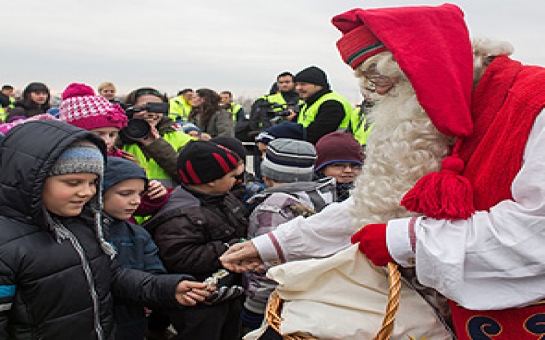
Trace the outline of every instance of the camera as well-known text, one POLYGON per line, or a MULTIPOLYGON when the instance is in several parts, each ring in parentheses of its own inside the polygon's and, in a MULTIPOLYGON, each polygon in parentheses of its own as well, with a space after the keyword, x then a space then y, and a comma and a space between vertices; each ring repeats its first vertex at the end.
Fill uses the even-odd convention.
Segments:
POLYGON ((262 104, 267 111, 266 112, 267 116, 272 117, 269 121, 273 124, 277 124, 284 120, 283 117, 286 117, 290 115, 292 111, 299 113, 301 109, 301 105, 299 103, 293 104, 287 104, 271 103, 267 102, 262 104))
POLYGON ((122 139, 128 139, 134 141, 147 138, 150 134, 151 128, 149 124, 146 120, 140 119, 133 119, 134 114, 143 111, 151 112, 166 115, 169 111, 169 103, 163 102, 149 102, 144 105, 140 106, 130 106, 125 109, 125 113, 130 120, 129 121, 126 127, 123 128, 120 132, 122 139))
POLYGON ((142 106, 131 106, 127 108, 126 108, 125 112, 128 117, 132 119, 134 114, 143 111, 151 112, 155 113, 164 114, 162 115, 168 114, 169 110, 169 103, 165 102, 149 102, 142 106))
POLYGON ((121 136, 129 139, 135 141, 139 139, 144 139, 148 137, 151 131, 151 127, 147 121, 142 119, 131 119, 128 123, 120 132, 121 136))
POLYGON ((291 110, 298 114, 301 110, 301 105, 297 104, 292 104, 266 103, 265 105, 267 110, 267 116, 272 118, 270 120, 271 124, 276 124, 280 123, 285 119, 283 118, 291 115, 291 110))

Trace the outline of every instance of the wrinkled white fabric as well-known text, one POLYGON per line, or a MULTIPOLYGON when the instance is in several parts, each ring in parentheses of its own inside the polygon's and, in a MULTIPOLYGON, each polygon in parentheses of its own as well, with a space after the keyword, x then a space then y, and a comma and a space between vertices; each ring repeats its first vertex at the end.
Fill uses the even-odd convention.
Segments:
MULTIPOLYGON (((417 236, 416 249, 416 265, 417 275, 421 283, 437 290, 444 295, 467 308, 476 310, 501 309, 523 306, 544 298, 545 293, 545 216, 545 117, 543 110, 535 122, 525 148, 523 165, 513 182, 511 188, 513 199, 502 201, 488 211, 478 211, 470 219, 458 221, 437 220, 428 218, 418 220, 415 230, 417 236)), ((407 249, 407 244, 400 235, 404 234, 408 237, 407 231, 408 219, 390 221, 387 230, 388 247, 393 257, 398 263, 407 265, 412 252, 407 249)))

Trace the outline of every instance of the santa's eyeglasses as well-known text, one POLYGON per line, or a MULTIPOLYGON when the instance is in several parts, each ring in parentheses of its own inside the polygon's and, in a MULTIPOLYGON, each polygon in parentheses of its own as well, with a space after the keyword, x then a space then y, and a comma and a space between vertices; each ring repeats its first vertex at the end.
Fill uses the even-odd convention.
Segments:
POLYGON ((383 87, 392 86, 395 82, 395 80, 390 77, 376 73, 376 70, 372 69, 367 70, 362 72, 363 77, 373 85, 376 86, 383 87))

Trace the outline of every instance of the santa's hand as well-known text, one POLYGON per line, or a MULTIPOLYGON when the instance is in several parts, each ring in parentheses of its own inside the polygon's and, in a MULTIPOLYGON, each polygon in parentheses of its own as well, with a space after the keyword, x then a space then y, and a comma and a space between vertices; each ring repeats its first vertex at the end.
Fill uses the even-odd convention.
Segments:
POLYGON ((388 250, 386 240, 386 224, 369 224, 364 227, 354 234, 351 238, 351 243, 358 243, 359 250, 377 266, 385 266, 390 262, 394 262, 388 250))
POLYGON ((258 270, 263 270, 264 268, 262 261, 257 250, 252 241, 245 241, 245 242, 233 244, 219 259, 224 267, 230 271, 239 272, 258 270))

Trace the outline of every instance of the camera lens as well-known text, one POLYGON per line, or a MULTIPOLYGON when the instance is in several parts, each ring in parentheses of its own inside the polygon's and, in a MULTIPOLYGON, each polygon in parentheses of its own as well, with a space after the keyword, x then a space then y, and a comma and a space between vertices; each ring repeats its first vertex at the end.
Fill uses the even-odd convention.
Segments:
POLYGON ((144 139, 148 137, 151 129, 148 122, 144 120, 140 119, 130 119, 126 127, 121 130, 123 134, 129 138, 134 140, 139 139, 144 139))

